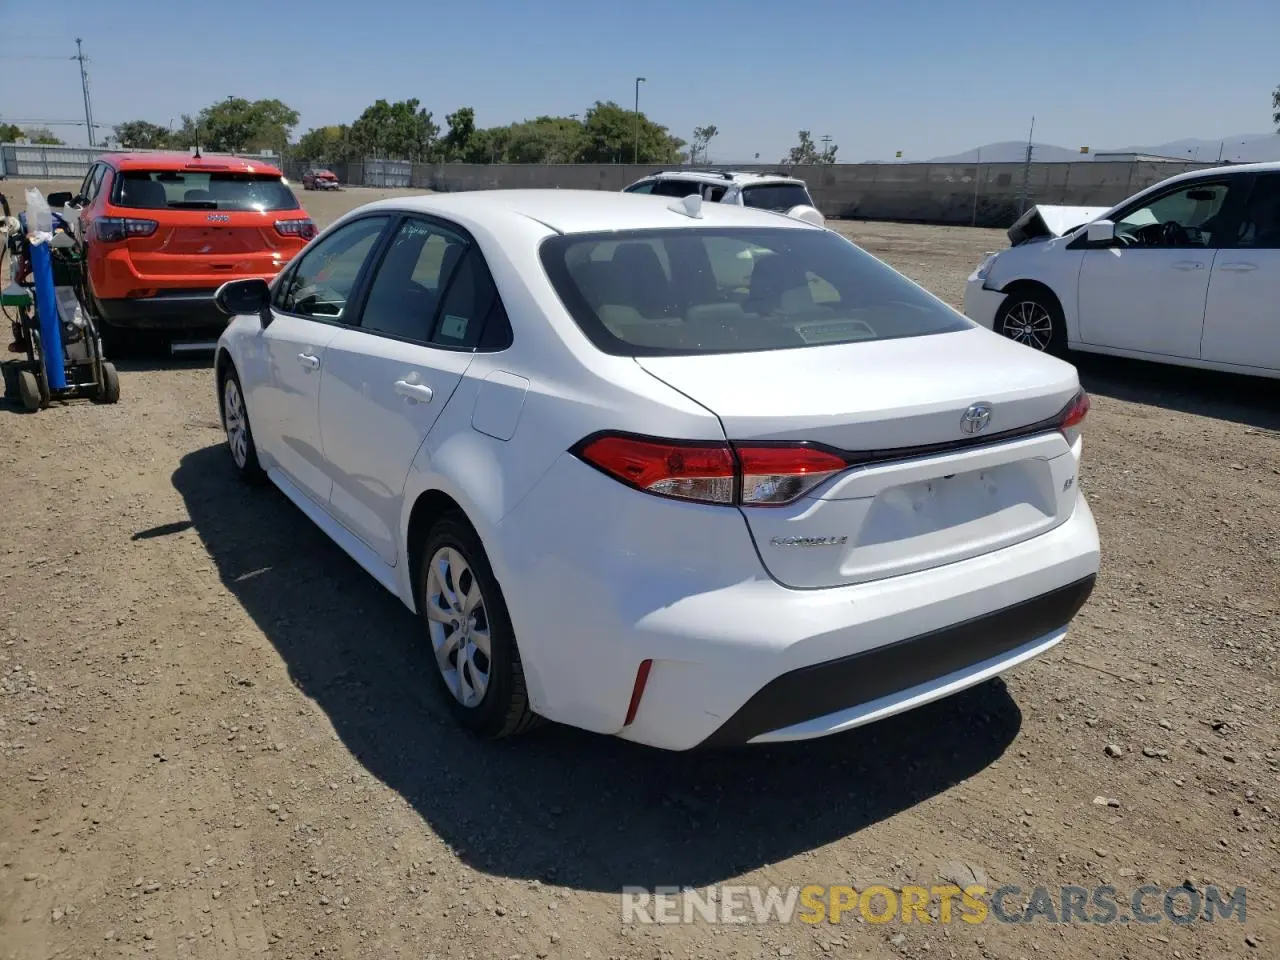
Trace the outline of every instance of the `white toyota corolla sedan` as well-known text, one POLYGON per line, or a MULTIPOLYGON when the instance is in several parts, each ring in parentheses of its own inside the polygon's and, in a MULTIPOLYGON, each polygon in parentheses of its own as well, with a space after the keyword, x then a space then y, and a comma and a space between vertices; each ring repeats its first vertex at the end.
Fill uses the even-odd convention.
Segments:
POLYGON ((233 318, 219 342, 214 369, 234 467, 249 481, 268 478, 379 582, 419 615, 447 702, 465 727, 489 737, 518 732, 540 717, 665 748, 793 740, 837 733, 951 694, 1053 648, 1091 591, 1099 564, 1098 532, 1077 480, 1087 399, 1073 366, 982 329, 840 235, 779 214, 699 200, 560 190, 479 192, 382 200, 349 213, 314 240, 274 281, 240 280, 221 287, 217 301, 233 318))

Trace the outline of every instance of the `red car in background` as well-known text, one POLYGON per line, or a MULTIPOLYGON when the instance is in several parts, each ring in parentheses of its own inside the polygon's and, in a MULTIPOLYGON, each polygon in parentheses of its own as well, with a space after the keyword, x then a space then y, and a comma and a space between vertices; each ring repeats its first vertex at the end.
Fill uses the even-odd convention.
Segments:
POLYGON ((171 333, 220 331, 228 321, 214 304, 214 294, 224 281, 246 278, 272 279, 316 234, 316 227, 276 167, 255 160, 218 156, 203 157, 179 153, 104 154, 93 163, 78 193, 70 202, 79 207, 79 228, 85 247, 87 291, 105 336, 129 329, 163 330, 171 333))
POLYGON ((339 190, 341 186, 338 177, 332 172, 326 169, 312 169, 303 174, 302 183, 305 190, 339 190))

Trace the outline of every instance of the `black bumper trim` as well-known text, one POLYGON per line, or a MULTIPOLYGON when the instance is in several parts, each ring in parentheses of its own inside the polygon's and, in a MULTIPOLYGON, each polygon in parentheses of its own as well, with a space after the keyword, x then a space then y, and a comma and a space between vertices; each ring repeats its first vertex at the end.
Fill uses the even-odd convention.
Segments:
POLYGON ((112 326, 125 328, 174 330, 179 329, 224 328, 230 319, 218 309, 214 300, 215 289, 174 291, 153 297, 99 300, 97 304, 102 320, 112 326))
POLYGON ((1006 653, 1065 626, 1086 602, 1097 579, 1093 575, 1044 594, 966 621, 857 654, 793 670, 770 681, 701 744, 705 747, 743 744, 756 736, 855 707, 942 677, 969 666, 1006 653))

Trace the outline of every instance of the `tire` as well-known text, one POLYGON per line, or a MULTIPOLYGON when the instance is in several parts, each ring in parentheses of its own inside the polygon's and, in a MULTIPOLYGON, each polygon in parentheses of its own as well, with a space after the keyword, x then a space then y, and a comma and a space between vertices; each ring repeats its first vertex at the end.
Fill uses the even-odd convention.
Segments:
POLYGON ((120 385, 118 372, 112 363, 105 361, 101 364, 103 380, 97 399, 99 403, 112 404, 118 402, 120 395, 120 385))
POLYGON ((505 602, 479 538, 462 516, 457 513, 444 515, 431 530, 424 543, 417 585, 418 606, 428 634, 437 683, 456 720, 471 732, 482 737, 496 739, 524 732, 538 724, 539 718, 531 710, 517 644, 505 602), (467 595, 472 597, 470 609, 462 606, 467 595))
POLYGON ((1015 288, 1001 306, 995 318, 994 331, 1032 349, 1060 357, 1067 353, 1065 323, 1060 306, 1054 298, 1036 290, 1019 290, 1015 288))
POLYGON ((244 397, 243 389, 234 368, 228 367, 219 384, 221 415, 233 463, 240 478, 249 485, 260 485, 265 481, 266 475, 259 462, 244 397))
POLYGON ((33 412, 41 408, 45 404, 37 375, 29 370, 20 370, 17 374, 17 381, 19 397, 24 408, 29 412, 33 412))

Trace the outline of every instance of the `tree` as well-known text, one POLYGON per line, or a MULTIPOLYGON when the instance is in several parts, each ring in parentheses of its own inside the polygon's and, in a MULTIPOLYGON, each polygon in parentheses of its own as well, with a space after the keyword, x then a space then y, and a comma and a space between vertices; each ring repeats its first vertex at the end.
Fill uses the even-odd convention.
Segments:
POLYGON ((213 152, 242 152, 266 149, 279 150, 287 143, 293 127, 298 124, 299 114, 278 99, 249 100, 235 97, 229 97, 203 109, 194 117, 183 115, 181 129, 172 136, 173 146, 189 147, 198 144, 202 149, 213 152))
POLYGON ((705 164, 709 162, 709 156, 708 149, 710 141, 718 134, 718 129, 714 124, 694 128, 693 136, 689 152, 691 164, 701 163, 705 164))
POLYGON ((294 146, 294 155, 302 160, 323 164, 333 163, 347 158, 351 154, 350 129, 347 125, 332 125, 319 128, 313 128, 301 136, 294 146))
POLYGON ((506 151, 503 160, 514 163, 569 163, 578 162, 586 146, 586 139, 583 125, 573 118, 545 116, 510 126, 506 136, 506 151))
POLYGON ((380 99, 366 109, 352 125, 350 131, 350 141, 359 155, 414 161, 432 160, 440 127, 433 122, 431 112, 421 109, 416 98, 392 103, 380 99))
POLYGON ((9 123, 0 123, 0 143, 5 142, 12 142, 21 138, 24 136, 22 129, 17 125, 9 123))
POLYGON ((782 163, 792 166, 799 165, 834 164, 838 146, 834 144, 826 147, 822 151, 818 151, 808 130, 800 130, 798 134, 798 145, 790 149, 787 157, 783 159, 782 163))
POLYGON ((648 164, 665 164, 679 162, 684 141, 669 134, 668 129, 648 119, 644 114, 624 109, 614 102, 597 102, 587 112, 585 123, 585 140, 579 162, 596 163, 628 163, 633 161, 648 164))
POLYGON ((474 120, 474 109, 470 107, 462 107, 445 117, 448 130, 443 139, 440 159, 446 162, 469 162, 475 151, 474 141, 477 133, 474 120))
POLYGON ((1280 85, 1278 85, 1272 94, 1273 122, 1277 128, 1277 132, 1280 133, 1280 85))
POLYGON ((34 127, 32 128, 27 128, 23 131, 23 135, 33 144, 48 145, 62 145, 63 141, 59 138, 49 129, 45 127, 34 127))
POLYGON ((160 149, 170 146, 170 132, 166 127, 143 120, 136 120, 120 124, 113 127, 115 138, 122 147, 142 149, 160 149))

